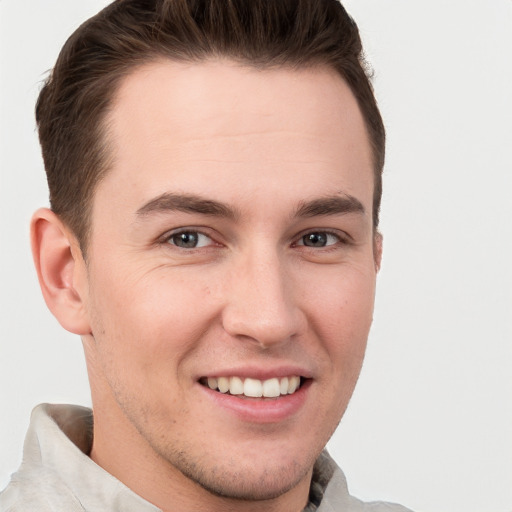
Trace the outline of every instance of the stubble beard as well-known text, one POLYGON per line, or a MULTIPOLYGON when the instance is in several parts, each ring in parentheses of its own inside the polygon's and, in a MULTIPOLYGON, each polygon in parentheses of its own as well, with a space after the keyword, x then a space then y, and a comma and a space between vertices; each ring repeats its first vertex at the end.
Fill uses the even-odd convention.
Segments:
POLYGON ((230 500, 250 502, 258 502, 276 499, 298 486, 312 471, 314 460, 309 464, 300 464, 296 460, 284 466, 266 468, 257 474, 248 470, 246 464, 242 470, 240 464, 228 459, 223 461, 221 466, 208 467, 191 459, 188 453, 182 451, 173 453, 171 457, 166 457, 167 462, 188 479, 196 484, 213 496, 230 500))

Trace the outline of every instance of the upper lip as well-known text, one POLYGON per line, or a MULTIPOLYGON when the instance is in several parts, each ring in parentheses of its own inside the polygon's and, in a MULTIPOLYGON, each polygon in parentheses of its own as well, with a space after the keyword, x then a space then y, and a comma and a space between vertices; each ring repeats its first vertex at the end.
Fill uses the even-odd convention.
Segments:
POLYGON ((226 368, 215 370, 210 370, 206 373, 198 376, 198 380, 201 378, 206 378, 210 377, 214 378, 223 377, 231 377, 250 378, 257 379, 262 381, 273 378, 281 378, 293 376, 299 376, 305 378, 312 378, 312 372, 304 367, 296 365, 284 364, 285 365, 261 366, 262 365, 254 366, 247 365, 238 367, 226 368))

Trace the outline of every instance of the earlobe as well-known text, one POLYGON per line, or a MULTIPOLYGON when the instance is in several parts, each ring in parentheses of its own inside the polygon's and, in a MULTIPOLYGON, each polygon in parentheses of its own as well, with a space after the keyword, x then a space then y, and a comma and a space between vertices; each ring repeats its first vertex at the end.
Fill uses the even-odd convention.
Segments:
POLYGON ((379 271, 381 267, 382 258, 383 244, 383 238, 382 234, 377 231, 374 236, 374 257, 376 272, 380 272, 379 271))
POLYGON ((78 244, 70 231, 62 222, 57 215, 50 210, 43 208, 34 213, 31 223, 31 241, 33 257, 41 289, 47 306, 62 326, 67 330, 75 334, 84 335, 90 333, 90 326, 84 300, 86 299, 86 284, 87 280, 86 269, 78 244))

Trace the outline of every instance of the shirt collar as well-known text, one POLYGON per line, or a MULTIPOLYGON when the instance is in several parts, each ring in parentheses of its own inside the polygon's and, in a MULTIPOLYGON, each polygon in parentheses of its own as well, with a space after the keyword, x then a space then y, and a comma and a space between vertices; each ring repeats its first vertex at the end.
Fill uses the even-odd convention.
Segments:
POLYGON ((161 512, 158 508, 143 499, 91 460, 88 455, 92 446, 92 410, 77 406, 41 404, 32 411, 31 422, 25 443, 23 466, 28 469, 28 467, 41 466, 58 474, 58 476, 80 502, 85 510, 123 510, 123 512, 161 512))

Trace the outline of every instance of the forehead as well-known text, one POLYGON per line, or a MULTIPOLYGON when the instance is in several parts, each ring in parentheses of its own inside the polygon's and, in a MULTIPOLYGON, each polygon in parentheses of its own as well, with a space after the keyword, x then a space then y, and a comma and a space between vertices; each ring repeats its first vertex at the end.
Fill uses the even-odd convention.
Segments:
POLYGON ((211 194, 241 185, 257 187, 264 183, 278 185, 274 188, 268 187, 267 193, 281 194, 284 185, 287 190, 310 185, 312 194, 344 192, 370 199, 373 190, 372 157, 364 122, 354 96, 342 78, 333 70, 323 67, 300 69, 277 68, 261 70, 224 60, 195 63, 181 63, 164 60, 145 65, 131 73, 122 83, 116 95, 108 122, 109 141, 113 154, 113 167, 106 180, 115 189, 122 183, 148 199, 170 189, 178 190, 193 186, 196 192, 211 194), (321 190, 330 182, 341 190, 321 190))

